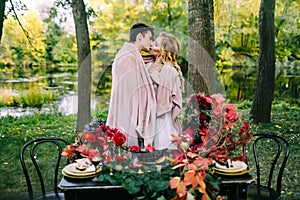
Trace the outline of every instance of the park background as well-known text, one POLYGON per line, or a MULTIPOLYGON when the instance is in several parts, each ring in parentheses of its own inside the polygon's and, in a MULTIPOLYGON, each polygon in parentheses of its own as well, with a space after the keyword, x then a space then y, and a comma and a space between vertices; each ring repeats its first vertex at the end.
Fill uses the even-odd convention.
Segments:
MULTIPOLYGON (((76 116, 77 106, 76 102, 77 82, 77 58, 76 39, 71 10, 58 4, 54 5, 49 1, 40 1, 33 7, 25 1, 29 10, 24 10, 23 1, 12 1, 22 28, 10 9, 12 5, 7 3, 7 17, 4 22, 4 26, 0 49, 0 107, 1 165, 1 199, 6 199, 17 194, 24 195, 26 189, 19 165, 10 166, 18 162, 19 149, 28 139, 49 135, 55 135, 65 137, 71 142, 75 136, 76 116)), ((128 31, 131 25, 136 22, 144 22, 155 27, 155 38, 160 31, 173 32, 179 39, 182 47, 180 64, 186 78, 188 73, 188 2, 176 0, 152 1, 100 1, 90 0, 87 4, 92 60, 92 117, 106 118, 111 84, 111 65, 116 52, 128 38, 128 31)), ((275 52, 276 60, 274 102, 273 101, 271 124, 260 124, 253 126, 253 130, 266 130, 286 137, 292 145, 292 154, 285 173, 285 199, 292 199, 299 198, 298 186, 299 160, 299 104, 300 66, 299 1, 288 1, 276 1, 275 14, 275 52)), ((257 74, 259 49, 258 38, 258 18, 260 1, 254 0, 241 1, 231 0, 214 2, 214 20, 216 63, 219 78, 227 98, 236 103, 244 112, 246 117, 252 104, 257 74)))

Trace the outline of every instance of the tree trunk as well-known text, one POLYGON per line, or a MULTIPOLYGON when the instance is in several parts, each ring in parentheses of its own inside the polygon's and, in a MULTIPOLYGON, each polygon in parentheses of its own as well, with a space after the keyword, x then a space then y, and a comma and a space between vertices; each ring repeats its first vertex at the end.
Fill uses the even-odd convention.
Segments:
POLYGON ((5 0, 1 0, 0 3, 0 42, 1 44, 1 40, 3 31, 4 13, 5 15, 5 0))
POLYGON ((189 60, 189 66, 188 73, 189 81, 195 94, 201 92, 201 93, 210 94, 215 93, 216 72, 215 59, 215 52, 214 29, 214 13, 213 0, 188 0, 188 9, 189 43, 189 50, 188 54, 189 60))
POLYGON ((251 116, 254 122, 270 123, 271 110, 273 98, 274 89, 275 73, 275 50, 274 27, 274 18, 275 4, 275 0, 261 0, 259 15, 259 55, 258 72, 258 76, 256 82, 256 87, 254 95, 254 98, 251 110, 251 116))
POLYGON ((77 125, 76 129, 77 133, 83 131, 85 124, 90 123, 91 117, 91 105, 90 107, 91 101, 91 56, 89 34, 87 20, 85 9, 85 5, 83 0, 72 0, 72 11, 75 24, 76 36, 77 41, 78 57, 78 106, 77 121, 77 125))

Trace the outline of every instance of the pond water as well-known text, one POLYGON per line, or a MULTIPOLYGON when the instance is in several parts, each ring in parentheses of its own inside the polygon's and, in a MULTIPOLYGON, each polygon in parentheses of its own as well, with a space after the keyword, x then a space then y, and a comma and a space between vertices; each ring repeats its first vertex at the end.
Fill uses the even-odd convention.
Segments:
MULTIPOLYGON (((17 117, 25 115, 30 115, 36 112, 59 112, 64 115, 74 114, 77 113, 77 107, 78 103, 77 96, 77 66, 56 66, 51 68, 42 66, 36 67, 15 66, 2 68, 0 70, 0 90, 4 91, 8 91, 12 93, 18 93, 33 88, 37 88, 45 90, 51 90, 58 93, 58 100, 51 105, 43 106, 41 109, 33 108, 0 107, 0 117, 7 116, 12 116, 17 117)), ((93 81, 91 108, 95 109, 99 103, 98 99, 109 99, 109 90, 110 84, 106 83, 111 81, 110 69, 106 68, 105 70, 99 68, 96 73, 94 70, 93 75, 97 74, 97 80, 93 81), (99 77, 105 77, 100 79, 99 77)), ((107 105, 101 106, 106 108, 107 105)))

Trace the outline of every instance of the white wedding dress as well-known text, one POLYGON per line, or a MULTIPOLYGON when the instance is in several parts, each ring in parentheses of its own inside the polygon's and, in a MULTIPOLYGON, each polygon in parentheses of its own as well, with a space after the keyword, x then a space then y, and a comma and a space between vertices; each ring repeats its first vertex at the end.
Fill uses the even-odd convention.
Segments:
POLYGON ((173 121, 171 115, 171 111, 170 111, 161 116, 156 118, 156 124, 154 140, 154 146, 156 150, 161 150, 166 148, 171 149, 176 149, 177 147, 173 144, 171 142, 172 138, 171 134, 179 135, 178 134, 178 132, 173 124, 173 121))

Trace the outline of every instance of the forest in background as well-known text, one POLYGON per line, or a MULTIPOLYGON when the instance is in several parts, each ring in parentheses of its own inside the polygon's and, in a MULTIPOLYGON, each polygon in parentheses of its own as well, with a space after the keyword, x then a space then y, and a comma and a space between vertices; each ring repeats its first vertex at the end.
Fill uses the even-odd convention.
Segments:
MULTIPOLYGON (((90 40, 91 42, 93 70, 97 73, 105 67, 110 66, 117 51, 128 38, 128 31, 131 25, 136 22, 145 22, 155 28, 155 37, 161 31, 173 32, 181 40, 181 66, 184 72, 187 72, 188 24, 187 1, 178 0, 150 1, 100 1, 90 0, 88 6, 90 40)), ((231 0, 215 1, 214 7, 215 11, 214 22, 215 29, 216 61, 220 79, 226 91, 226 95, 233 100, 252 100, 257 74, 258 44, 258 18, 260 1, 256 0, 241 1, 231 0)), ((18 13, 24 13, 19 18, 26 32, 22 30, 17 21, 9 14, 4 22, 4 27, 0 50, 0 67, 4 70, 12 66, 48 67, 64 64, 73 64, 77 63, 76 42, 74 31, 74 24, 69 24, 67 29, 62 22, 70 17, 71 9, 57 5, 51 8, 41 8, 41 12, 30 11, 24 12, 20 7, 18 13)), ((276 75, 274 98, 286 99, 290 101, 299 101, 300 70, 300 49, 299 20, 298 11, 300 7, 299 2, 290 0, 282 2, 277 1, 275 11, 276 75)))
MULTIPOLYGON (((133 22, 142 21, 153 25, 156 30, 156 36, 159 31, 164 30, 172 32, 181 39, 183 49, 181 67, 186 66, 187 50, 187 1, 183 2, 167 0, 159 1, 148 1, 149 5, 144 5, 144 1, 115 1, 91 1, 89 12, 90 32, 93 62, 93 68, 100 71, 111 63, 115 53, 127 38, 128 29, 133 22), (177 7, 172 7, 177 3, 177 7)), ((255 80, 257 76, 258 42, 258 24, 257 24, 259 1, 215 1, 215 18, 216 62, 221 79, 226 87, 229 98, 243 100, 252 98, 255 80)), ((0 49, 0 76, 5 75, 5 71, 12 67, 37 69, 73 65, 77 62, 75 37, 70 29, 62 26, 58 20, 69 15, 62 14, 62 18, 55 18, 55 12, 51 9, 42 13, 47 17, 41 17, 38 13, 30 12, 38 17, 30 23, 23 19, 30 13, 19 16, 22 23, 28 32, 32 46, 25 37, 17 22, 12 19, 10 14, 5 22, 4 31, 9 30, 15 34, 4 33, 0 49), (36 28, 38 32, 31 32, 36 28), (12 23, 8 28, 7 23, 12 23), (46 13, 54 12, 50 15, 46 13)), ((14 165, 18 157, 18 150, 23 143, 33 137, 57 134, 73 141, 74 137, 74 118, 70 116, 54 116, 42 114, 18 119, 7 117, 0 119, 1 128, 0 132, 3 152, 1 171, 4 175, 0 184, 0 190, 4 191, 0 199, 23 199, 27 196, 24 177, 19 171, 19 165, 14 165), (5 176, 6 173, 15 176, 5 176)), ((277 2, 275 15, 276 43, 276 79, 275 98, 283 98, 287 101, 299 100, 299 20, 298 15, 299 3, 295 1, 277 2)), ((272 123, 253 125, 254 132, 270 132, 283 136, 291 142, 292 148, 290 159, 286 167, 282 195, 283 199, 298 199, 299 193, 297 188, 299 169, 299 144, 298 108, 284 102, 274 101, 272 113, 272 123)), ((250 101, 243 101, 238 108, 247 108, 244 112, 249 113, 250 101)), ((101 77, 102 81, 107 77, 101 77)))

